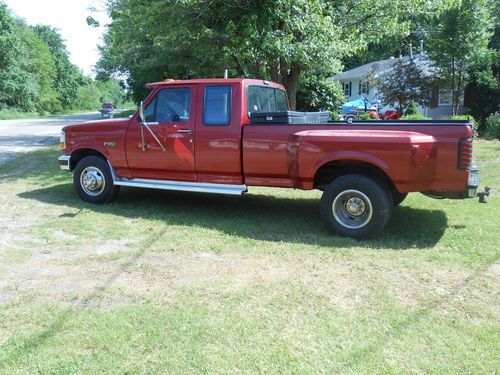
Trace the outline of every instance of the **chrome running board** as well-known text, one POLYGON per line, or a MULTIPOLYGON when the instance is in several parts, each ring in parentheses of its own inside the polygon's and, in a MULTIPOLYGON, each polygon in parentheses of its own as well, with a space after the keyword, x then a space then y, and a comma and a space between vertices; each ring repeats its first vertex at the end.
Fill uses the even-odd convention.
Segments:
POLYGON ((140 179, 133 179, 121 178, 117 176, 113 167, 109 160, 107 160, 113 179, 114 185, 123 186, 146 188, 165 190, 196 192, 233 195, 241 195, 247 192, 247 185, 242 185, 219 184, 209 183, 187 182, 182 181, 166 180, 140 179))
POLYGON ((120 186, 124 186, 156 189, 167 190, 210 193, 234 195, 241 195, 247 191, 246 185, 212 184, 214 183, 202 183, 178 181, 164 180, 136 179, 115 178, 114 184, 120 186))

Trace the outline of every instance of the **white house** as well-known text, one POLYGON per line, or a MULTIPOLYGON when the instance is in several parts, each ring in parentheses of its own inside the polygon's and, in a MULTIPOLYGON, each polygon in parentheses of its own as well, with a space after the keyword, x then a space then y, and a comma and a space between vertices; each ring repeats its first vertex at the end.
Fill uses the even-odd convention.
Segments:
MULTIPOLYGON (((383 102, 383 97, 376 87, 368 81, 368 78, 374 74, 380 75, 391 69, 397 60, 393 57, 388 59, 372 62, 346 71, 340 74, 331 77, 331 79, 338 80, 342 85, 346 99, 346 101, 351 101, 364 98, 370 103, 383 102)), ((451 90, 443 88, 433 90, 429 106, 419 108, 422 115, 430 117, 434 119, 446 118, 452 115, 451 90)), ((429 62, 425 54, 416 54, 414 58, 416 62, 424 66, 424 67, 430 75, 429 62)), ((459 109, 460 114, 467 111, 462 102, 459 109)), ((399 58, 406 60, 410 58, 409 56, 399 58)))

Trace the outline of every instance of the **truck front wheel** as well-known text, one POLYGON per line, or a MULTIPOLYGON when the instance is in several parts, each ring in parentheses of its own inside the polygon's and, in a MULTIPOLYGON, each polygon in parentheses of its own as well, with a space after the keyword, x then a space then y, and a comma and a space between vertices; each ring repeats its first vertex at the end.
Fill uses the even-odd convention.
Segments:
POLYGON ((392 214, 393 208, 393 198, 383 184, 372 178, 363 175, 355 174, 348 174, 340 177, 331 182, 326 188, 323 193, 320 204, 321 215, 324 221, 329 228, 338 234, 355 238, 368 238, 373 237, 381 232, 387 224, 392 214))
POLYGON ((74 173, 73 180, 74 186, 77 193, 81 199, 88 202, 101 204, 109 202, 115 198, 119 190, 119 186, 114 186, 113 180, 109 166, 107 162, 101 158, 96 156, 87 156, 80 160, 76 166, 74 173))

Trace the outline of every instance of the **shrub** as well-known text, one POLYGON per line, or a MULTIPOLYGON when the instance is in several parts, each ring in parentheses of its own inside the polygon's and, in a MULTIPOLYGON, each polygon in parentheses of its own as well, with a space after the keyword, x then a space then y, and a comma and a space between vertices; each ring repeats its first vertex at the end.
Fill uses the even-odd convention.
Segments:
POLYGON ((358 118, 358 120, 366 121, 367 120, 378 120, 380 119, 376 117, 376 118, 371 117, 370 113, 368 112, 364 112, 357 116, 358 118))
POLYGON ((432 120, 432 118, 424 116, 420 114, 415 114, 417 115, 405 115, 400 118, 400 120, 432 120))
POLYGON ((412 116, 421 115, 421 114, 415 102, 413 100, 409 103, 408 107, 404 113, 407 116, 412 116))
POLYGON ((335 121, 339 120, 340 118, 340 116, 338 112, 334 111, 329 111, 329 114, 330 120, 335 121))
POLYGON ((500 139, 500 112, 496 112, 498 113, 491 114, 486 120, 486 136, 489 138, 500 139))
POLYGON ((478 137, 478 132, 479 124, 472 116, 468 115, 457 115, 455 116, 451 116, 450 119, 453 120, 466 120, 471 121, 472 125, 473 133, 473 137, 476 138, 478 137))

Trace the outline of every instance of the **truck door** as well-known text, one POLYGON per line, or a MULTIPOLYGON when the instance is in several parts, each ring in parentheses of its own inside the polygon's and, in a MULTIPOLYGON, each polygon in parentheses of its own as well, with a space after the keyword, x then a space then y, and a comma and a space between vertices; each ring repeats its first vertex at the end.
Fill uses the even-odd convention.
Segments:
POLYGON ((137 114, 132 118, 127 130, 127 141, 126 148, 128 165, 134 178, 158 179, 190 181, 196 181, 196 175, 194 151, 194 142, 196 97, 196 85, 174 85, 160 89, 145 105, 145 119, 149 129, 141 124, 137 114))

